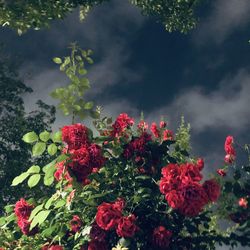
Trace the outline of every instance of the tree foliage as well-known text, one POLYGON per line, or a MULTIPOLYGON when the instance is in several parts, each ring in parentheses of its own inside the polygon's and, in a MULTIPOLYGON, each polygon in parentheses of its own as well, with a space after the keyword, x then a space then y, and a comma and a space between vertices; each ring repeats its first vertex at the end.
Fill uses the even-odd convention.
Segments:
MULTIPOLYGON (((22 95, 32 92, 32 89, 26 86, 20 79, 17 72, 17 66, 10 62, 9 58, 2 55, 0 62, 0 122, 1 126, 0 135, 0 191, 1 189, 0 205, 1 209, 5 203, 13 202, 19 198, 21 194, 29 195, 30 191, 22 187, 16 188, 10 187, 13 177, 27 169, 27 168, 33 161, 31 157, 31 153, 26 144, 22 139, 21 135, 27 132, 31 129, 35 131, 42 131, 46 129, 49 130, 51 125, 54 121, 55 117, 55 108, 46 104, 39 100, 37 104, 36 110, 29 113, 25 112, 22 95)), ((42 163, 46 163, 47 156, 44 156, 38 159, 42 163)), ((39 191, 35 191, 34 195, 39 191)))
MULTIPOLYGON (((48 27, 51 21, 52 20, 65 18, 68 14, 78 7, 80 8, 80 20, 84 19, 89 11, 95 6, 111 0, 71 0, 67 1, 63 0, 44 0, 40 1, 26 0, 19 0, 15 1, 11 0, 0 0, 0 24, 3 26, 8 26, 16 30, 21 34, 29 29, 34 29, 36 30, 44 27, 48 27)), ((159 22, 161 22, 169 32, 177 30, 181 32, 186 32, 194 27, 196 23, 196 19, 194 16, 194 10, 197 4, 201 0, 127 0, 132 4, 140 8, 142 12, 142 14, 152 16, 159 22)))

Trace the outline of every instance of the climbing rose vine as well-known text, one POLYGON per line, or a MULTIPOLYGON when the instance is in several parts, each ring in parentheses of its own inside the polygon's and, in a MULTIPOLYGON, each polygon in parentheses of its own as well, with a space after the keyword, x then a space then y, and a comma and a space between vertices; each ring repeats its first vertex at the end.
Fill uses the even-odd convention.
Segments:
POLYGON ((45 166, 33 165, 24 173, 14 179, 12 185, 17 185, 28 179, 28 186, 32 188, 37 185, 53 186, 56 192, 50 197, 46 197, 41 194, 41 199, 35 201, 30 197, 23 197, 13 205, 8 205, 1 220, 1 232, 0 241, 2 249, 39 249, 46 250, 79 249, 83 250, 154 249, 215 249, 216 244, 225 244, 233 246, 239 243, 250 246, 249 239, 249 164, 237 167, 234 137, 227 136, 225 143, 225 156, 223 165, 211 172, 209 178, 204 177, 203 169, 209 170, 202 158, 192 157, 188 151, 188 130, 183 124, 175 135, 167 126, 166 121, 155 122, 149 125, 142 119, 137 123, 128 114, 122 113, 113 121, 106 117, 93 120, 98 135, 83 124, 79 123, 65 126, 55 133, 45 131, 38 135, 33 132, 24 135, 23 140, 32 145, 33 155, 37 158, 46 151, 56 158, 45 166), (220 230, 219 219, 226 219, 228 223, 227 233, 220 230))

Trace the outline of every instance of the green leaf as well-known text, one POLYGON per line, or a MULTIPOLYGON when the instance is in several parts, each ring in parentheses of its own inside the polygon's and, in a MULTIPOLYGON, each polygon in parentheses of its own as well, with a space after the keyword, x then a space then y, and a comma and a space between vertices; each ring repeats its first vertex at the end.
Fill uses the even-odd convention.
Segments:
POLYGON ((54 176, 53 175, 51 176, 45 175, 44 180, 44 185, 48 186, 52 185, 52 184, 54 181, 54 176))
POLYGON ((0 220, 0 226, 3 226, 6 222, 5 217, 1 217, 0 220))
POLYGON ((55 232, 57 225, 54 225, 52 226, 48 228, 47 228, 41 232, 41 234, 44 238, 45 237, 49 238, 53 233, 54 232, 55 232))
POLYGON ((88 102, 84 105, 84 109, 88 109, 86 110, 92 109, 94 105, 93 102, 88 102))
POLYGON ((39 138, 44 142, 47 142, 50 138, 50 133, 47 131, 45 131, 39 134, 39 138))
POLYGON ((46 149, 46 144, 43 142, 38 142, 33 146, 32 151, 33 156, 38 156, 42 154, 43 154, 46 149))
POLYGON ((38 138, 37 134, 33 131, 31 132, 29 132, 25 134, 22 138, 23 141, 27 143, 32 143, 37 141, 38 139, 38 138))
POLYGON ((32 220, 37 213, 43 209, 43 205, 45 204, 41 204, 39 205, 33 209, 30 215, 29 220, 29 221, 33 221, 32 220))
POLYGON ((53 196, 49 198, 46 203, 45 206, 46 209, 49 209, 51 205, 54 200, 54 196, 53 196))
POLYGON ((57 146, 53 143, 54 144, 50 144, 47 149, 48 153, 52 156, 56 154, 57 152, 57 146))
POLYGON ((28 186, 31 188, 37 185, 41 177, 41 175, 39 174, 35 174, 31 176, 28 181, 28 186))
POLYGON ((27 171, 27 173, 34 174, 41 172, 40 171, 40 167, 36 165, 34 165, 30 167, 27 171))
POLYGON ((14 206, 15 205, 6 205, 4 208, 6 213, 9 213, 13 212, 14 206))
POLYGON ((62 62, 61 58, 57 57, 56 57, 52 59, 54 60, 53 61, 57 64, 61 64, 62 62))
POLYGON ((69 156, 65 154, 61 154, 63 155, 58 156, 56 160, 57 163, 63 161, 67 160, 69 157, 69 156))
POLYGON ((81 77, 79 86, 83 88, 87 88, 86 89, 90 88, 90 84, 88 79, 86 78, 82 78, 81 77))
POLYGON ((55 208, 59 208, 65 205, 66 203, 66 201, 64 200, 60 200, 55 204, 55 208))
POLYGON ((87 70, 83 68, 80 68, 78 71, 79 74, 83 75, 87 74, 87 70))
POLYGON ((26 172, 24 173, 23 173, 20 175, 14 178, 12 182, 11 186, 16 186, 24 181, 24 180, 31 174, 26 172))
POLYGON ((52 161, 43 167, 42 170, 44 173, 48 173, 46 172, 50 170, 48 169, 54 168, 52 167, 56 164, 56 160, 58 159, 56 159, 52 161))
POLYGON ((62 132, 60 131, 55 132, 57 133, 52 134, 51 138, 54 143, 58 142, 58 143, 62 142, 62 132))
POLYGON ((41 211, 36 215, 32 221, 30 226, 30 230, 32 230, 35 226, 39 224, 39 225, 43 223, 47 218, 51 211, 49 210, 43 210, 41 211))

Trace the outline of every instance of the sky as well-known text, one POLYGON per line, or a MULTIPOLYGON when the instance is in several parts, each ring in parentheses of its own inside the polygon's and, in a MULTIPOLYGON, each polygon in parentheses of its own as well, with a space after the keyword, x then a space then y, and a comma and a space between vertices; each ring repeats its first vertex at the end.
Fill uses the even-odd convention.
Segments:
MULTIPOLYGON (((55 88, 67 84, 67 80, 51 59, 56 56, 67 56, 69 52, 67 48, 70 43, 76 41, 84 49, 93 49, 95 64, 89 68, 89 77, 92 88, 87 97, 103 107, 106 114, 114 116, 124 112, 138 119, 142 110, 148 122, 159 121, 161 116, 165 116, 171 129, 176 130, 181 116, 185 115, 185 120, 191 124, 191 132, 193 155, 204 157, 207 172, 213 171, 223 165, 224 152, 223 147, 226 135, 233 135, 238 144, 250 143, 250 62, 249 58, 250 52, 250 28, 250 0, 220 0, 208 1, 198 11, 199 21, 197 27, 186 35, 177 32, 171 33, 166 32, 163 26, 153 19, 141 15, 140 10, 123 0, 113 0, 94 9, 83 23, 79 23, 78 12, 74 12, 62 21, 54 21, 49 29, 37 31, 30 31, 20 37, 14 32, 5 28, 0 28, 0 41, 6 45, 6 51, 23 62, 19 72, 26 84, 34 89, 34 93, 24 96, 27 112, 35 108, 35 103, 39 98, 50 104, 57 104, 48 94, 55 88)), ((56 129, 70 122, 58 112, 54 128, 56 129)))

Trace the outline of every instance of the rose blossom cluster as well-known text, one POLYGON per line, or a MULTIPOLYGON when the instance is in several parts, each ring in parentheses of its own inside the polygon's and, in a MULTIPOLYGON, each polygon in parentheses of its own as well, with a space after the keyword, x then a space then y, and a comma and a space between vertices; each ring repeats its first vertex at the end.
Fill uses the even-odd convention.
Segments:
POLYGON ((92 229, 90 234, 92 241, 105 242, 105 237, 106 231, 115 230, 118 236, 128 238, 132 238, 138 229, 138 228, 135 223, 136 222, 136 218, 134 214, 131 214, 127 216, 123 216, 122 213, 125 206, 125 201, 122 199, 117 199, 117 201, 110 203, 103 202, 102 204, 98 206, 95 220, 96 222, 95 226, 92 229))
POLYGON ((31 222, 28 220, 32 211, 32 210, 34 207, 34 206, 28 203, 27 203, 25 199, 21 198, 20 200, 16 202, 14 210, 15 214, 17 218, 17 222, 18 226, 21 230, 23 234, 28 235, 33 235, 37 233, 37 228, 33 228, 31 231, 29 230, 31 222))
POLYGON ((54 175, 57 180, 59 180, 63 177, 70 182, 71 181, 71 177, 69 173, 68 168, 69 168, 76 178, 78 182, 85 184, 89 183, 87 179, 88 175, 102 167, 105 163, 105 159, 102 154, 102 150, 100 146, 96 144, 91 142, 88 135, 88 128, 81 124, 73 124, 75 125, 66 126, 62 128, 62 139, 67 145, 65 151, 71 155, 69 163, 65 164, 66 163, 57 163, 57 170, 54 175))
POLYGON ((167 123, 163 121, 161 121, 159 127, 158 126, 154 121, 151 125, 151 131, 155 138, 159 138, 163 140, 161 141, 171 140, 175 139, 174 138, 173 132, 171 130, 167 129, 166 130, 167 123))
POLYGON ((152 139, 151 135, 146 132, 143 132, 140 136, 132 140, 131 141, 126 147, 123 153, 124 157, 128 159, 130 158, 134 155, 138 157, 142 157, 145 153, 146 149, 146 145, 149 141, 153 140, 152 139))
POLYGON ((227 164, 230 164, 234 162, 236 157, 236 153, 234 147, 233 148, 234 138, 231 136, 227 136, 225 142, 224 148, 226 153, 225 158, 226 159, 224 159, 227 164))
POLYGON ((127 113, 123 113, 119 115, 116 120, 112 126, 111 136, 119 138, 117 137, 123 136, 127 137, 126 133, 126 129, 132 126, 133 126, 134 122, 135 121, 126 114, 127 113))
MULTIPOLYGON (((193 217, 198 215, 202 211, 204 206, 210 202, 215 202, 218 198, 220 194, 220 187, 218 183, 213 179, 204 182, 203 185, 199 182, 202 180, 202 176, 200 172, 204 164, 192 164, 194 163, 176 164, 171 163, 166 166, 162 168, 162 177, 159 184, 161 193, 165 195, 165 199, 166 199, 170 207, 177 210, 182 214, 189 217, 193 217)), ((197 161, 197 163, 201 163, 201 161, 197 161)))

